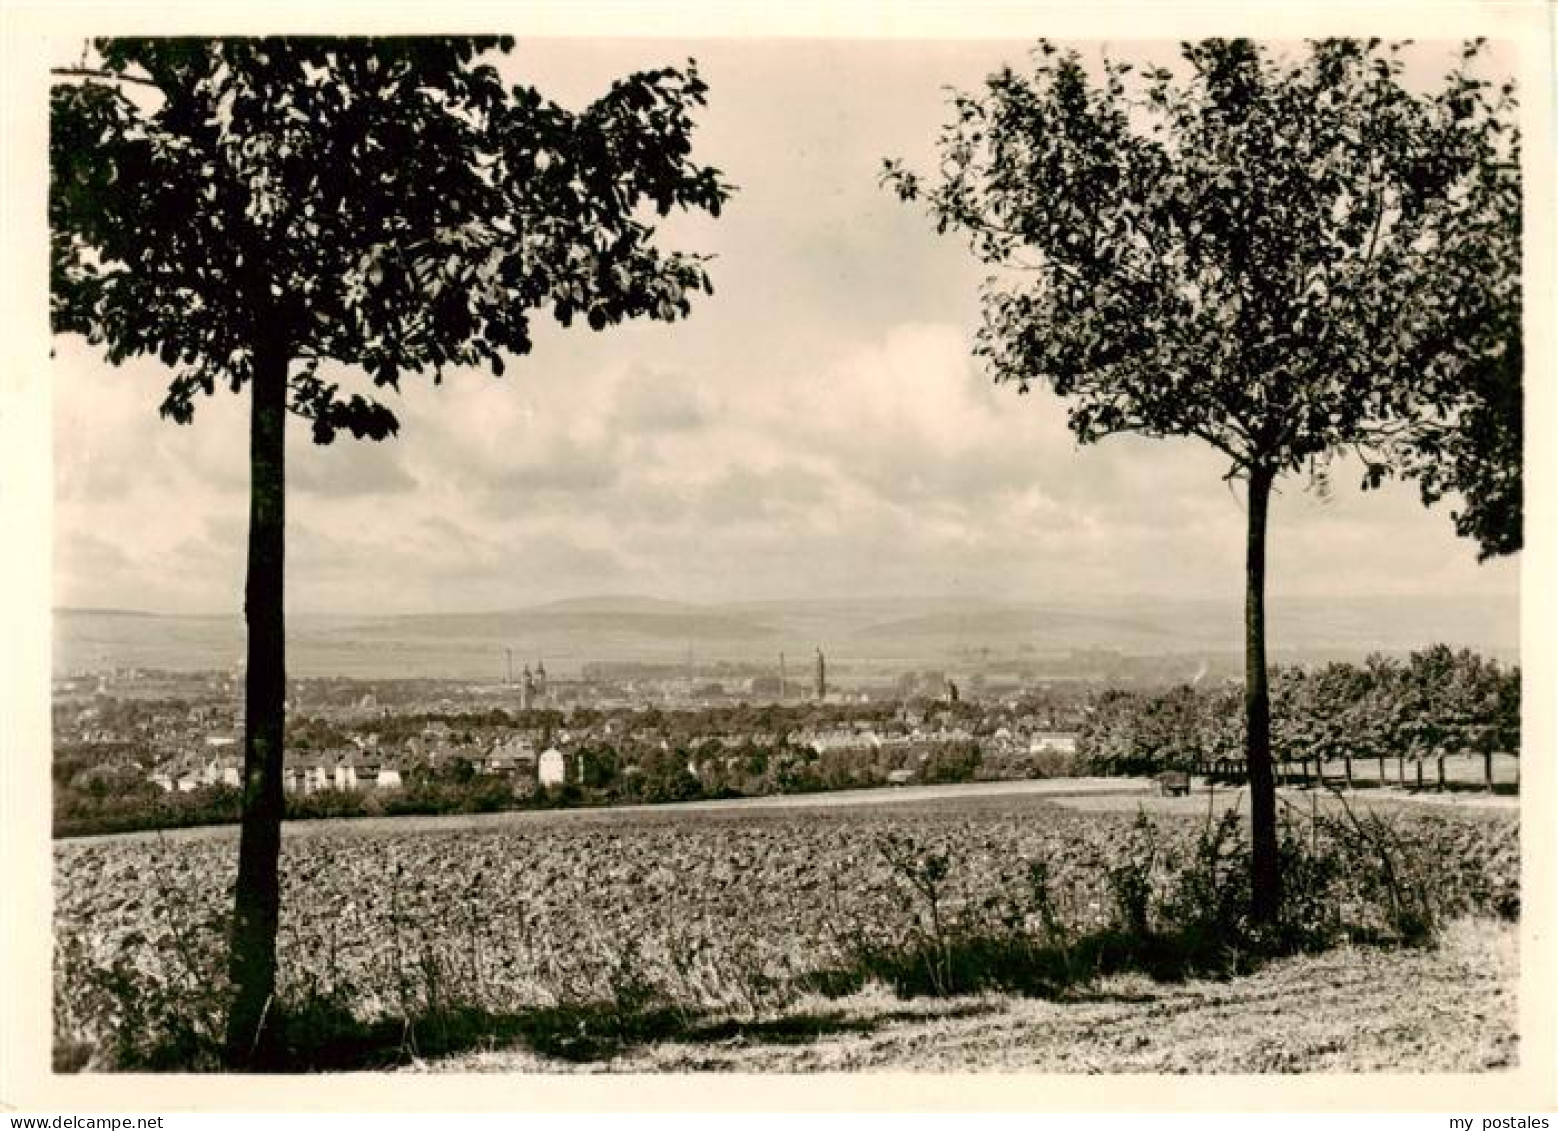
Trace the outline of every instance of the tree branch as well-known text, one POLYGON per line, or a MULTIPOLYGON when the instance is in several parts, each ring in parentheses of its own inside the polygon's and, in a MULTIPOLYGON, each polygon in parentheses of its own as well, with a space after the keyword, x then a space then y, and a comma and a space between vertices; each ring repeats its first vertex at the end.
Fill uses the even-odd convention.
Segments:
POLYGON ((59 67, 50 69, 50 74, 65 77, 101 79, 105 81, 130 83, 144 86, 161 91, 161 86, 152 79, 83 67, 59 67))
POLYGON ((1380 187, 1375 185, 1375 198, 1374 219, 1368 248, 1359 275, 1361 279, 1366 279, 1373 264, 1385 209, 1385 203, 1383 191, 1380 187))

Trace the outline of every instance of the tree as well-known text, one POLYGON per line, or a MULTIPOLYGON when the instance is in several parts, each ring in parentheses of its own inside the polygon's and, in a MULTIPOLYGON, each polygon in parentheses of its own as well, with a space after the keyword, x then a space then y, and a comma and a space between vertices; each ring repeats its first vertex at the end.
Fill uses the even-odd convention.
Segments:
POLYGON ((54 330, 83 334, 114 363, 149 353, 173 370, 161 414, 190 423, 200 394, 249 388, 251 493, 245 612, 248 626, 243 814, 230 962, 229 1059, 251 1064, 260 1051, 275 978, 284 693, 284 432, 288 412, 308 420, 316 443, 329 443, 342 431, 379 441, 397 432, 397 419, 374 390, 397 390, 403 377, 483 364, 501 377, 507 356, 531 349, 531 312, 547 308, 564 327, 580 316, 596 331, 635 317, 671 320, 688 314, 690 293, 711 288, 702 258, 658 250, 652 220, 680 207, 717 213, 730 192, 715 170, 690 161, 691 114, 707 91, 693 66, 631 74, 580 113, 568 112, 526 86, 506 87, 490 58, 513 49, 508 38, 112 39, 90 44, 79 66, 57 69, 51 104, 51 281, 54 330), (355 373, 367 378, 366 395, 345 385, 355 373))
MULTIPOLYGON (((1344 779, 1348 788, 1352 788, 1354 777, 1353 765, 1355 757, 1371 753, 1362 740, 1363 736, 1354 732, 1349 724, 1356 716, 1360 702, 1367 692, 1366 671, 1353 664, 1333 661, 1311 675, 1310 683, 1312 688, 1309 707, 1316 720, 1315 731, 1318 756, 1323 760, 1340 758, 1344 764, 1344 779)), ((1380 782, 1384 784, 1384 775, 1381 769, 1380 782)), ((1382 757, 1377 760, 1383 766, 1382 757)))
MULTIPOLYGON (((1442 781, 1444 756, 1454 753, 1473 752, 1482 754, 1485 783, 1490 790, 1493 785, 1492 756, 1500 744, 1505 677, 1496 664, 1465 649, 1454 651, 1446 645, 1438 644, 1411 654, 1404 670, 1404 695, 1412 722, 1412 734, 1416 747, 1436 755, 1442 781)), ((1514 684, 1516 695, 1515 712, 1518 719, 1518 677, 1514 684)))
POLYGON ((1006 68, 987 79, 981 95, 957 94, 939 140, 940 172, 933 184, 889 160, 883 177, 903 199, 926 201, 939 229, 964 232, 974 253, 997 269, 984 290, 984 321, 976 348, 998 380, 1025 392, 1042 382, 1069 401, 1069 425, 1083 443, 1120 433, 1200 439, 1228 459, 1228 476, 1247 488, 1245 747, 1252 793, 1252 915, 1274 919, 1280 899, 1265 632, 1266 527, 1271 492, 1280 475, 1307 471, 1321 480, 1335 456, 1355 453, 1364 459, 1368 484, 1379 484, 1429 421, 1452 414, 1456 391, 1495 342, 1516 357, 1504 296, 1516 289, 1518 265, 1486 255, 1476 240, 1499 225, 1497 201, 1518 198, 1518 136, 1512 123, 1513 83, 1496 88, 1474 74, 1482 49, 1473 43, 1437 92, 1416 94, 1403 83, 1403 47, 1351 40, 1314 41, 1295 62, 1244 39, 1182 44, 1179 70, 1104 60, 1095 82, 1078 54, 1040 43, 1027 75, 1006 68))
POLYGON ((1404 782, 1404 753, 1410 721, 1407 714, 1405 676, 1400 662, 1378 653, 1368 655, 1359 671, 1359 685, 1348 707, 1342 712, 1339 723, 1351 742, 1363 756, 1376 758, 1379 784, 1382 788, 1388 781, 1386 759, 1393 750, 1398 758, 1398 783, 1404 782))
POLYGON ((1521 742, 1521 675, 1518 666, 1499 674, 1492 705, 1491 732, 1487 740, 1491 748, 1487 756, 1486 772, 1490 791, 1492 787, 1492 771, 1491 752, 1502 751, 1519 754, 1521 742))
POLYGON ((1241 755, 1244 744, 1242 698, 1237 687, 1231 684, 1217 684, 1204 690, 1198 718, 1196 722, 1196 744, 1203 760, 1213 764, 1236 761, 1241 755))

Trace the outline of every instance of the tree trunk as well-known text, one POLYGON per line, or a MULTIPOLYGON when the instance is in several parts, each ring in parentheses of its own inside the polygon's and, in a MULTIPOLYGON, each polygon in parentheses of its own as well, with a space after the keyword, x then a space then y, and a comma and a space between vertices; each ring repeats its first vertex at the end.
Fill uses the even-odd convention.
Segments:
POLYGON ((1483 751, 1484 774, 1486 790, 1490 793, 1494 792, 1493 757, 1491 747, 1483 751))
POLYGON ((1252 829, 1252 918, 1259 923, 1274 922, 1282 900, 1276 821, 1276 803, 1270 743, 1270 705, 1266 663, 1264 590, 1265 580, 1265 547, 1268 507, 1273 476, 1271 470, 1258 466, 1250 468, 1248 487, 1248 529, 1247 533, 1245 634, 1246 640, 1245 702, 1246 716, 1246 756, 1250 786, 1252 829))
POLYGON ((282 780, 285 684, 283 595, 284 591, 285 433, 288 359, 276 343, 257 343, 251 380, 251 499, 245 606, 247 629, 244 777, 238 871, 229 965, 232 994, 226 1032, 226 1054, 231 1067, 250 1067, 263 1059, 264 1036, 274 991, 279 907, 279 853, 284 800, 282 780))

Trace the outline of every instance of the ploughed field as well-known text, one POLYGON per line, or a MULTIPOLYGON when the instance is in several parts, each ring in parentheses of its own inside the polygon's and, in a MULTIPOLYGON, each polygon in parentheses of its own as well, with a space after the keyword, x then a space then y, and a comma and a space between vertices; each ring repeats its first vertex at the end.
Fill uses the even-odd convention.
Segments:
MULTIPOLYGON (((1478 1070, 1508 1063, 1513 1055, 1514 926, 1519 897, 1516 813, 1399 807, 1384 819, 1399 869, 1430 875, 1445 944, 1439 952, 1356 945, 1279 959, 1236 977, 1159 957, 1133 968, 1082 942, 1157 923, 1194 902, 1187 871, 1216 822, 1205 813, 1077 810, 1032 797, 995 797, 873 807, 569 813, 463 827, 389 823, 288 826, 283 848, 279 1002, 285 1002, 294 1067, 609 1068, 999 1068, 1062 1071, 1194 1070, 1478 1070), (1220 1055, 1191 1063, 1170 1055, 1202 1022, 1238 1014, 1238 1001, 1272 1002, 1287 1001, 1286 1023, 1311 1044, 1275 1049, 1268 1019, 1227 1027, 1220 1055), (1067 973, 1018 985, 1002 981, 1016 944, 1067 973), (1391 1006, 1423 1012, 1423 1020, 1380 1029, 1391 1006), (1370 993, 1380 1002, 1353 1015, 1334 1002, 1370 993), (1107 1031, 1131 1034, 1119 1048, 1107 1031), (1432 1034, 1457 1033, 1453 1048, 1432 1034)), ((86 840, 56 844, 56 1064, 66 1068, 201 1068, 219 1031, 222 940, 236 867, 236 832, 218 836, 86 840)), ((1342 904, 1357 894, 1337 880, 1323 898, 1342 904)))

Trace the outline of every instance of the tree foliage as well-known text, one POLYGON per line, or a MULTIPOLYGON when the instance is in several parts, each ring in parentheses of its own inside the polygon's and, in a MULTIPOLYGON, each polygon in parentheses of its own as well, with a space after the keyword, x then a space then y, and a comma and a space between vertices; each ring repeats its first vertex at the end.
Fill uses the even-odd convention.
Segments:
MULTIPOLYGON (((1520 753, 1521 669, 1506 667, 1473 652, 1438 644, 1412 653, 1404 660, 1375 653, 1361 663, 1333 662, 1319 667, 1281 666, 1272 671, 1273 749, 1281 761, 1392 758, 1487 752, 1520 753)), ((1241 758, 1242 735, 1241 696, 1233 685, 1183 686, 1160 692, 1110 690, 1095 695, 1079 737, 1079 752, 1096 772, 1139 775, 1241 758)))
POLYGON ((889 160, 886 178, 903 198, 927 202, 940 230, 961 230, 978 256, 999 270, 988 283, 978 349, 996 379, 1024 390, 1043 382, 1068 399, 1071 428, 1084 443, 1120 432, 1201 438, 1229 458, 1232 476, 1254 468, 1322 474, 1340 453, 1362 456, 1369 487, 1395 470, 1418 474, 1428 501, 1458 490, 1471 500, 1455 521, 1490 554, 1519 546, 1519 143, 1512 83, 1497 84, 1477 74, 1485 51, 1472 43, 1439 89, 1420 95, 1403 83, 1405 45, 1335 39, 1316 42, 1295 62, 1243 40, 1184 43, 1180 69, 1105 60, 1095 82, 1080 56, 1042 43, 1027 74, 1008 68, 989 78, 982 94, 958 94, 940 141, 941 175, 933 184, 889 160))
POLYGON ((1427 425, 1476 417, 1473 374, 1518 355, 1518 265, 1489 252, 1487 237, 1518 225, 1519 146, 1511 82, 1497 87, 1474 72, 1483 46, 1469 43, 1439 90, 1421 95, 1407 88, 1403 46, 1332 38, 1313 42, 1295 62, 1245 39, 1182 44, 1179 70, 1104 59, 1096 82, 1078 54, 1040 42, 1028 74, 1006 68, 987 79, 982 95, 957 94, 940 140, 940 176, 932 185, 890 160, 884 177, 905 200, 925 199, 939 229, 965 233, 975 254, 998 270, 987 283, 977 349, 997 379, 1024 391, 1041 382, 1068 399, 1069 426, 1084 444, 1118 433, 1200 439, 1228 458, 1228 475, 1247 484, 1245 744, 1252 813, 1252 914, 1275 923, 1282 900, 1265 631, 1266 535, 1272 486, 1282 475, 1304 471, 1320 483, 1339 454, 1361 456, 1368 487, 1397 470, 1419 473, 1426 499, 1444 486, 1487 482, 1452 441, 1435 441, 1427 425))
POLYGON ((117 363, 142 353, 158 357, 175 372, 161 411, 181 424, 191 421, 199 395, 249 380, 257 339, 279 344, 296 365, 289 374, 289 410, 310 420, 315 440, 328 443, 341 429, 379 440, 397 430, 396 418, 374 390, 349 391, 326 364, 359 367, 379 389, 396 390, 404 376, 481 364, 502 375, 505 357, 531 349, 533 312, 546 307, 564 327, 578 317, 597 330, 636 316, 670 320, 688 313, 691 293, 711 288, 702 258, 659 250, 653 220, 679 208, 717 212, 730 193, 717 171, 690 161, 691 116, 708 89, 692 66, 629 75, 580 113, 567 111, 528 86, 506 86, 490 58, 513 47, 509 38, 288 38, 211 40, 119 39, 98 41, 82 67, 69 69, 52 89, 51 144, 52 309, 55 329, 83 333, 117 363))

